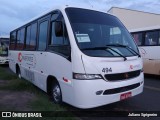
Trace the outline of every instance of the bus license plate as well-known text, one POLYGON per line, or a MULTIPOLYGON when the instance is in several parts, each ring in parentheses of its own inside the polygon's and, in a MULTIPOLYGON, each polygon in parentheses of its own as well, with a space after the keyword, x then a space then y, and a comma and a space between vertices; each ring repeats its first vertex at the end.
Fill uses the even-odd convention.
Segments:
POLYGON ((132 93, 130 92, 126 93, 120 95, 120 100, 123 100, 128 98, 132 96, 132 93))

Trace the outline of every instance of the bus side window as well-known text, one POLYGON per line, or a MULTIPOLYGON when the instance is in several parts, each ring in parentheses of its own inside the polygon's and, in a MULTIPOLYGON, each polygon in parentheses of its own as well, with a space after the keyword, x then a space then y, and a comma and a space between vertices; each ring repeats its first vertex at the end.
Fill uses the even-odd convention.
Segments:
POLYGON ((25 28, 21 28, 23 29, 18 30, 17 39, 17 44, 16 49, 18 50, 22 50, 24 46, 24 40, 25 32, 25 28))
POLYGON ((25 48, 28 49, 29 48, 30 40, 31 28, 31 26, 28 26, 26 31, 26 35, 25 48))
POLYGON ((14 50, 15 49, 16 37, 16 32, 12 32, 14 33, 11 33, 10 40, 10 47, 9 45, 10 50, 14 50))
POLYGON ((46 49, 47 36, 48 26, 48 21, 43 21, 45 22, 40 23, 39 31, 39 35, 38 39, 39 37, 38 46, 38 50, 41 51, 45 51, 46 49))
POLYGON ((143 40, 142 36, 143 38, 142 33, 133 33, 132 35, 134 39, 138 46, 141 46, 142 45, 142 41, 143 40))
POLYGON ((145 36, 145 45, 152 45, 150 46, 154 45, 158 45, 158 32, 156 31, 152 32, 147 32, 145 36))
MULTIPOLYGON (((68 35, 67 30, 65 26, 62 21, 64 20, 58 21, 55 20, 51 22, 51 35, 48 49, 51 50, 55 52, 63 55, 68 57, 69 55, 70 57, 70 47, 68 35), (56 33, 55 29, 57 22, 60 26, 61 24, 62 32, 63 32, 62 35, 56 35, 56 33)), ((52 19, 54 16, 53 14, 52 19)), ((56 14, 55 14, 56 16, 58 15, 56 14)))
POLYGON ((26 39, 25 46, 26 50, 35 50, 36 46, 36 41, 37 27, 37 23, 33 23, 32 25, 28 26, 26 32, 27 30, 26 35, 26 39))

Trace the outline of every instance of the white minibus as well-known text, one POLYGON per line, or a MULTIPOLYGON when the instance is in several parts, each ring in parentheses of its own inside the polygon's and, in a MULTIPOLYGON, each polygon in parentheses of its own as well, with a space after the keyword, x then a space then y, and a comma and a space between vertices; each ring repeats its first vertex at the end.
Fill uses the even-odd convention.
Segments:
POLYGON ((9 64, 10 69, 15 72, 18 76, 28 80, 50 95, 55 103, 60 103, 64 102, 76 107, 85 109, 104 105, 126 99, 133 96, 140 94, 143 90, 144 81, 142 59, 139 53, 139 50, 130 34, 117 17, 94 9, 66 6, 62 7, 58 7, 17 28, 10 33, 9 64))

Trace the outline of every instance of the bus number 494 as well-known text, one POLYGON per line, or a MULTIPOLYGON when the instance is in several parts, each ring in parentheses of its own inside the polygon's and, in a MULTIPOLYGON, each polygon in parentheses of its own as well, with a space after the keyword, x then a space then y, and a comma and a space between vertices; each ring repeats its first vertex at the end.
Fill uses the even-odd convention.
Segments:
POLYGON ((112 68, 103 68, 102 71, 103 73, 107 73, 112 72, 112 68))

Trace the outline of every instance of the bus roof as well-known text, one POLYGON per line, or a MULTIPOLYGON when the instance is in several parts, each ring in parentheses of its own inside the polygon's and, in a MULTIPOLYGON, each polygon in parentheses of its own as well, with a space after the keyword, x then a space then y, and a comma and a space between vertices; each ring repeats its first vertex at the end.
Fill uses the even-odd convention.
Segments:
POLYGON ((37 16, 27 21, 20 25, 21 26, 15 27, 17 28, 11 31, 11 32, 21 27, 26 25, 31 22, 36 20, 49 13, 55 10, 61 10, 62 11, 66 8, 70 8, 71 7, 75 8, 79 8, 91 10, 97 11, 112 15, 113 16, 115 16, 111 14, 101 10, 95 9, 94 7, 88 6, 86 8, 85 4, 84 6, 79 6, 73 5, 75 6, 71 5, 73 6, 68 5, 64 5, 62 6, 57 6, 48 10, 37 16))
POLYGON ((160 25, 158 25, 156 26, 146 27, 142 28, 132 29, 129 30, 129 32, 139 32, 144 31, 153 30, 160 29, 160 25))

